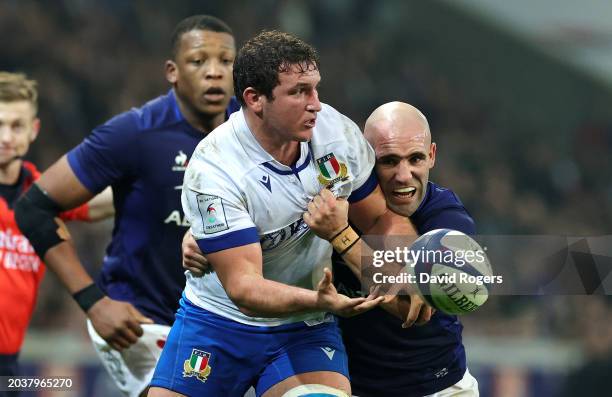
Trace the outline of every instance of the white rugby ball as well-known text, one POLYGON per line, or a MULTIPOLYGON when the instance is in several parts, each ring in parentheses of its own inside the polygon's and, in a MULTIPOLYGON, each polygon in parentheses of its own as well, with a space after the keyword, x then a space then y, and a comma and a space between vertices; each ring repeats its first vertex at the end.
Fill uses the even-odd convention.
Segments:
POLYGON ((437 229, 421 235, 410 247, 410 260, 407 264, 407 271, 414 276, 419 294, 433 307, 449 314, 462 314, 474 311, 486 302, 491 288, 496 279, 493 275, 490 263, 484 249, 471 237, 461 232, 449 229, 437 229))

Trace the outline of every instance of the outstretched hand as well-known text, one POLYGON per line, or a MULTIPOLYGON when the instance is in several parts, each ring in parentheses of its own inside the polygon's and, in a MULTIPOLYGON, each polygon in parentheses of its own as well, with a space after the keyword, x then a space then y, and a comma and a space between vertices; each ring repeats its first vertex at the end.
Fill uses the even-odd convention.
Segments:
POLYGON ((318 285, 317 294, 318 305, 321 309, 343 317, 351 317, 369 311, 384 301, 384 296, 377 296, 373 293, 366 298, 350 298, 344 295, 338 293, 332 282, 332 274, 329 268, 325 268, 323 277, 318 285))

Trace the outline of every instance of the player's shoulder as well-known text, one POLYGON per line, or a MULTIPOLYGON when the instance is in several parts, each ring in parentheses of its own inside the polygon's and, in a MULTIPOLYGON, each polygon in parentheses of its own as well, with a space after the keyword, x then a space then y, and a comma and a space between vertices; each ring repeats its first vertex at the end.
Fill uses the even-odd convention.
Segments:
POLYGON ((427 194, 428 196, 424 202, 426 203, 426 207, 429 207, 433 209, 437 208, 454 207, 460 207, 464 208, 463 204, 457 194, 449 188, 443 187, 429 181, 428 184, 428 190, 427 194))
POLYGON ((229 116, 228 120, 220 125, 208 134, 205 138, 200 141, 195 150, 194 155, 208 162, 217 163, 221 160, 221 164, 239 160, 244 156, 244 152, 241 148, 240 140, 237 135, 236 131, 240 124, 237 119, 242 116, 242 112, 236 112, 229 116))
POLYGON ((321 103, 322 109, 317 115, 316 125, 313 131, 313 144, 323 144, 341 141, 350 142, 354 140, 359 135, 361 135, 361 131, 357 125, 348 117, 337 110, 333 107, 325 103, 321 103))
POLYGON ((411 217, 419 229, 424 228, 428 230, 443 227, 459 230, 468 234, 475 234, 475 224, 473 219, 470 214, 461 201, 457 194, 450 189, 437 185, 430 181, 428 184, 426 196, 417 210, 411 217))
POLYGON ((232 114, 228 120, 215 129, 199 142, 194 152, 187 171, 194 172, 205 173, 209 175, 218 175, 231 180, 240 180, 251 168, 256 166, 245 151, 239 136, 241 134, 236 130, 241 127, 239 118, 243 116, 241 111, 232 114))
POLYGON ((160 129, 174 125, 182 121, 172 89, 166 94, 153 99, 139 107, 130 109, 111 118, 102 126, 107 129, 117 131, 124 135, 160 129))

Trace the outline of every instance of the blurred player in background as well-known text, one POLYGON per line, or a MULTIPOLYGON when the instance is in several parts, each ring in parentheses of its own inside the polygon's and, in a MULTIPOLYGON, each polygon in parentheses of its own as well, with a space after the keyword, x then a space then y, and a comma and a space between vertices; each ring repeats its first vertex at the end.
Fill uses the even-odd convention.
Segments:
POLYGON ((184 172, 193 150, 202 138, 225 120, 238 106, 232 98, 232 66, 235 55, 235 45, 232 31, 224 22, 211 16, 197 15, 185 19, 178 24, 172 36, 172 58, 166 62, 166 78, 173 87, 170 91, 139 108, 120 114, 93 130, 92 134, 52 166, 18 203, 17 222, 30 239, 37 253, 42 256, 88 316, 88 329, 100 358, 116 384, 126 395, 136 396, 145 391, 175 315, 185 278, 180 268, 180 241, 188 225, 181 210, 180 195, 184 172), (74 208, 108 186, 112 186, 116 211, 115 225, 100 275, 95 284, 83 268, 69 239, 58 234, 51 223, 59 208, 74 208))
POLYGON ((189 274, 180 309, 154 375, 149 396, 201 395, 230 397, 242 395, 250 385, 254 385, 258 397, 313 395, 346 396, 350 391, 346 357, 334 314, 354 316, 380 303, 381 298, 348 298, 337 293, 331 282, 331 254, 333 249, 344 251, 350 247, 351 240, 344 241, 343 231, 348 225, 347 214, 361 229, 369 231, 387 211, 382 193, 374 175, 374 153, 358 127, 349 119, 319 100, 318 87, 320 80, 318 55, 313 47, 289 34, 274 31, 262 33, 248 41, 239 51, 234 67, 235 90, 243 105, 242 109, 201 142, 195 151, 185 176, 183 203, 194 236, 215 270, 198 278, 189 274), (315 205, 330 205, 344 216, 342 223, 331 225, 320 219, 310 219, 303 212, 315 205), (319 223, 317 235, 306 225, 307 220, 319 223))
MULTIPOLYGON (((17 358, 35 305, 38 288, 45 272, 45 267, 26 238, 22 234, 16 224, 13 209, 18 198, 40 175, 34 164, 23 160, 28 151, 30 144, 37 138, 40 128, 40 121, 37 117, 37 99, 38 95, 36 82, 19 73, 0 72, 0 316, 0 376, 17 375, 17 358)), ((66 220, 96 221, 113 215, 112 192, 108 189, 88 203, 73 210, 61 213, 59 218, 66 220)))
MULTIPOLYGON (((401 320, 378 307, 360 316, 339 320, 349 359, 349 369, 354 395, 361 397, 400 397, 433 396, 437 397, 458 396, 478 396, 478 384, 467 370, 465 350, 462 344, 462 326, 457 317, 437 311, 428 323, 417 321, 421 325, 404 329, 400 326, 401 320)), ((432 141, 428 123, 425 117, 418 109, 402 102, 391 102, 378 107, 369 117, 364 128, 364 135, 374 149, 376 156, 376 173, 389 208, 397 214, 409 218, 420 234, 439 228, 449 228, 473 235, 475 231, 474 222, 457 196, 451 190, 440 187, 429 181, 429 171, 435 165, 436 145, 432 141)), ((361 296, 360 282, 353 272, 339 260, 334 262, 334 279, 339 291, 351 296, 361 296)), ((406 297, 401 297, 394 303, 401 305, 406 297)))

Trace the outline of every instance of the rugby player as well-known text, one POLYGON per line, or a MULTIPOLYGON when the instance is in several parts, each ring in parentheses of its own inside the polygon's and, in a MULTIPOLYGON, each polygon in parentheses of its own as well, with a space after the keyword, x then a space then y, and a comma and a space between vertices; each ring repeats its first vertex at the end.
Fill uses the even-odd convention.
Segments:
MULTIPOLYGON (((22 234, 15 221, 14 207, 18 198, 40 175, 35 165, 22 159, 27 153, 31 144, 38 136, 41 123, 37 116, 38 102, 37 82, 20 73, 0 72, 0 263, 0 331, 0 376, 14 376, 18 374, 17 359, 30 320, 35 306, 38 289, 45 272, 45 267, 26 238, 22 234)), ((94 221, 106 218, 113 214, 112 192, 108 189, 89 202, 73 210, 61 213, 59 217, 64 220, 94 221)))
MULTIPOLYGON (((462 326, 457 317, 437 310, 428 323, 412 317, 421 326, 401 328, 401 320, 389 313, 400 311, 405 297, 398 297, 380 306, 388 310, 377 308, 361 316, 340 319, 340 324, 349 359, 349 369, 354 395, 361 397, 413 397, 421 396, 442 397, 461 396, 469 397, 478 396, 478 382, 467 370, 465 350, 461 338, 462 326)), ((388 206, 393 212, 409 219, 420 234, 439 228, 449 228, 471 235, 475 234, 475 223, 455 193, 429 181, 429 173, 435 163, 436 145, 432 140, 427 118, 417 109, 405 103, 391 102, 378 107, 369 117, 364 128, 364 135, 374 149, 376 156, 376 173, 388 206)), ((351 271, 341 260, 334 262, 334 277, 338 290, 350 296, 360 296, 360 283, 355 270, 351 271)), ((342 256, 346 262, 360 262, 360 256, 357 246, 342 256)))
MULTIPOLYGON (((343 339, 347 349, 353 394, 360 397, 389 396, 426 396, 435 397, 458 396, 478 396, 478 384, 467 369, 465 352, 461 340, 462 326, 456 317, 437 312, 427 324, 428 313, 417 313, 418 306, 411 306, 406 297, 397 297, 361 316, 340 319, 343 339), (407 328, 414 323, 421 326, 407 328)), ((432 142, 428 123, 424 115, 411 105, 399 102, 392 102, 381 106, 372 113, 365 126, 365 137, 373 145, 376 155, 376 173, 388 206, 399 216, 387 221, 396 222, 410 235, 413 230, 402 225, 401 218, 409 218, 421 234, 440 228, 449 228, 475 235, 475 223, 455 193, 429 181, 429 171, 435 165, 436 144, 432 142)), ((334 257, 334 281, 339 291, 351 296, 361 296, 358 267, 348 268, 345 262, 360 262, 359 245, 355 246, 340 258, 334 257)), ((183 245, 185 267, 196 275, 207 271, 207 261, 187 237, 183 245)), ((319 211, 322 218, 330 216, 319 211)))
POLYGON ((172 58, 165 63, 166 78, 173 87, 170 91, 139 108, 120 114, 93 130, 92 134, 53 165, 17 204, 17 221, 39 254, 57 275, 87 315, 89 332, 102 362, 120 389, 128 396, 139 396, 148 385, 174 316, 185 281, 180 265, 180 242, 188 224, 181 210, 180 197, 183 175, 193 150, 202 138, 225 120, 238 106, 232 98, 232 66, 235 55, 235 43, 231 29, 222 21, 211 16, 197 15, 185 19, 178 24, 172 36, 172 58), (74 208, 108 186, 112 186, 116 211, 115 226, 100 275, 95 283, 83 268, 69 239, 57 233, 53 220, 58 208, 74 208))
POLYGON ((238 53, 234 67, 235 93, 242 103, 242 109, 204 139, 197 147, 185 175, 183 190, 183 206, 199 248, 206 255, 214 270, 199 277, 189 274, 181 305, 151 383, 150 396, 203 395, 242 396, 250 385, 254 385, 257 396, 350 395, 346 357, 334 314, 351 316, 368 310, 381 302, 382 298, 348 298, 337 293, 331 282, 330 270, 332 247, 342 253, 349 248, 341 237, 345 225, 328 225, 319 219, 317 236, 305 223, 312 221, 303 213, 314 205, 325 203, 346 216, 361 230, 369 231, 387 211, 383 196, 373 172, 374 153, 355 124, 329 106, 319 102, 318 87, 320 80, 318 55, 312 47, 291 35, 275 31, 263 32, 246 43, 238 53))

